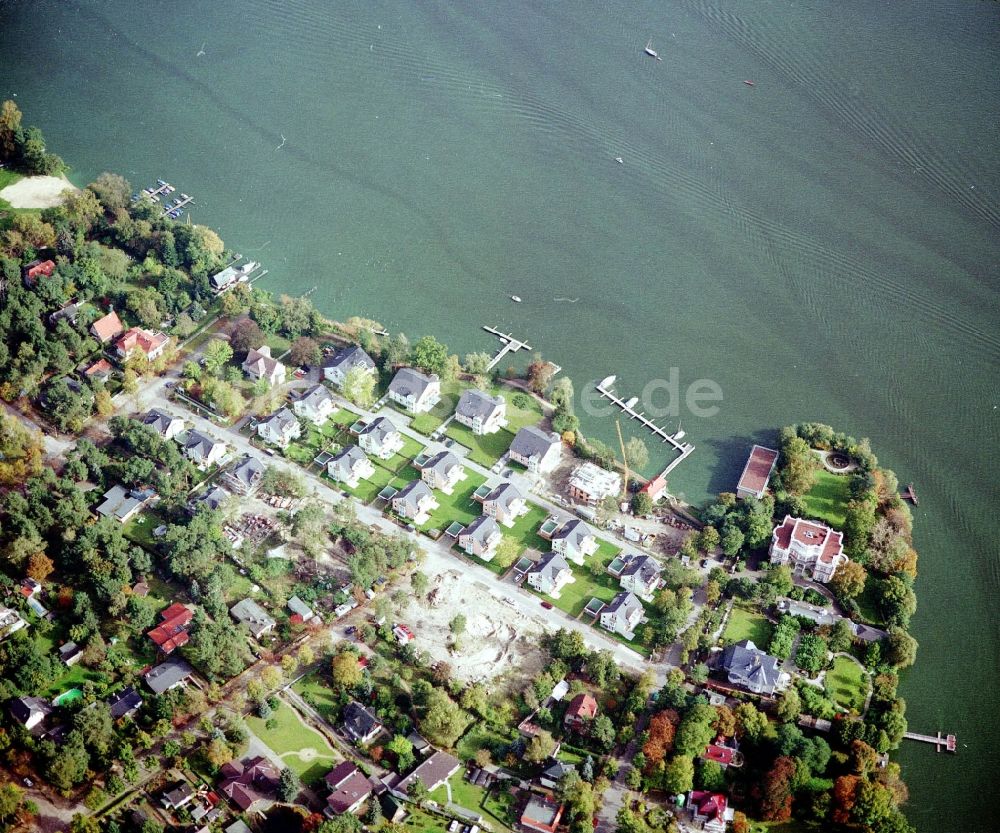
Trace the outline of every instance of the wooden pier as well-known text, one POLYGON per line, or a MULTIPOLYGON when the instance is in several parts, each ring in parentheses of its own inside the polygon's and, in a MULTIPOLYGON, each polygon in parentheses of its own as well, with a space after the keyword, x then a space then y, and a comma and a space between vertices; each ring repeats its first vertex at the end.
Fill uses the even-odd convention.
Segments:
POLYGON ((919 505, 919 500, 914 490, 913 484, 909 483, 902 494, 903 499, 908 500, 915 506, 919 505))
POLYGON ((491 326, 484 326, 483 329, 499 338, 503 344, 501 348, 493 358, 487 367, 487 372, 491 370, 501 361, 503 357, 509 353, 517 352, 523 349, 529 350, 533 349, 527 343, 514 338, 512 334, 505 333, 491 326))
POLYGON ((903 737, 907 739, 931 744, 935 745, 936 752, 940 752, 943 746, 948 752, 957 753, 957 739, 955 735, 951 734, 944 736, 939 730, 935 736, 909 732, 904 733, 903 737))
POLYGON ((171 206, 166 207, 160 217, 161 218, 182 210, 188 205, 193 203, 194 201, 192 197, 186 195, 182 195, 183 198, 176 204, 171 206))
POLYGON ((595 386, 598 392, 618 407, 631 419, 637 420, 663 442, 669 443, 680 455, 672 460, 659 475, 664 478, 696 449, 692 443, 683 442, 675 435, 670 433, 640 412, 634 410, 635 400, 624 401, 615 394, 611 386, 615 379, 613 375, 603 380, 595 386))

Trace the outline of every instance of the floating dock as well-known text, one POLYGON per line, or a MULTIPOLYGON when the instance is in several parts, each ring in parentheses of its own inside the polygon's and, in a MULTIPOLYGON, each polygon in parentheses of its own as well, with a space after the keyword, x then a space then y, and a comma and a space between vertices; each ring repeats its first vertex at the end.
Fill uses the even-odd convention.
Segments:
POLYGON ((934 736, 908 732, 904 733, 903 737, 910 740, 932 744, 936 746, 936 752, 940 752, 943 746, 948 752, 957 753, 957 737, 953 734, 949 734, 944 737, 940 731, 934 736))
POLYGON ((180 198, 175 200, 174 204, 167 206, 160 216, 161 218, 169 215, 173 216, 178 215, 190 204, 194 202, 193 198, 183 193, 180 198))
POLYGON ((509 353, 517 352, 523 349, 529 350, 533 349, 527 343, 514 338, 512 334, 505 333, 491 326, 484 326, 483 329, 499 338, 503 344, 501 348, 491 361, 487 367, 487 371, 491 370, 501 361, 503 357, 509 353))
POLYGON ((679 454, 659 475, 664 478, 696 449, 692 443, 681 442, 681 436, 670 433, 647 417, 641 412, 636 411, 634 407, 638 402, 638 397, 633 397, 626 401, 621 399, 614 393, 612 386, 616 378, 612 375, 604 379, 595 386, 598 392, 618 407, 631 419, 635 419, 663 442, 669 443, 679 454))

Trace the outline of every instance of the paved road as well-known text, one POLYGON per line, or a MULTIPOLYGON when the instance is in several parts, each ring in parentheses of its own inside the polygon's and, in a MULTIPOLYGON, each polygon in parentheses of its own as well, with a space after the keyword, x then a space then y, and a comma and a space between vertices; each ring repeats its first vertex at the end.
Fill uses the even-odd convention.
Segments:
MULTIPOLYGON (((485 567, 459 558, 444 544, 416 534, 406 532, 373 507, 355 501, 357 517, 363 524, 376 526, 388 534, 407 535, 427 554, 427 569, 432 574, 457 569, 484 585, 498 600, 508 596, 514 599, 517 610, 547 630, 563 627, 579 631, 592 648, 610 650, 621 665, 642 672, 647 666, 646 660, 639 654, 587 624, 573 619, 557 609, 545 611, 537 597, 522 590, 511 582, 503 580, 485 567)), ((251 454, 282 470, 297 474, 306 480, 316 497, 332 506, 346 498, 320 478, 297 464, 280 457, 267 458, 251 444, 247 437, 227 426, 221 426, 193 412, 181 409, 167 398, 166 382, 162 380, 140 393, 140 405, 144 408, 156 407, 184 418, 195 427, 221 439, 235 449, 238 454, 251 454)), ((665 679, 666 666, 658 664, 654 666, 661 684, 665 679)), ((342 402, 337 403, 357 413, 365 413, 342 402)))

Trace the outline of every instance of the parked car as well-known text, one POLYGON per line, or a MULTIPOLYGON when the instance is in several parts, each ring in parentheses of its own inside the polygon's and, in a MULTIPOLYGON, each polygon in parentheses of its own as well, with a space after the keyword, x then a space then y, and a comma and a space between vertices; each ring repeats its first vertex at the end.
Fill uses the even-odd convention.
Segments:
POLYGON ((554 605, 550 602, 542 599, 541 603, 542 607, 549 610, 553 609, 554 605))

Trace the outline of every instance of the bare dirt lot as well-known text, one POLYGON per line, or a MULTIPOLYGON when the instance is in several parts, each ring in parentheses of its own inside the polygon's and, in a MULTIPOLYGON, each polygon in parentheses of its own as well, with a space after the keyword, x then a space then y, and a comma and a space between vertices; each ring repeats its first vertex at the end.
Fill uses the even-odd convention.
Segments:
POLYGON ((435 661, 446 661, 451 667, 455 678, 465 681, 490 680, 511 671, 530 676, 540 670, 543 659, 539 646, 540 626, 515 609, 504 604, 457 570, 450 570, 441 574, 433 581, 426 600, 411 601, 403 617, 413 628, 416 634, 414 645, 419 651, 427 651, 435 661), (465 630, 458 639, 459 651, 450 650, 454 639, 449 624, 459 612, 467 617, 465 630))
POLYGON ((60 205, 63 201, 63 192, 68 191, 76 191, 75 186, 63 177, 47 176, 35 176, 24 178, 0 191, 0 199, 6 200, 14 208, 50 208, 60 205))

